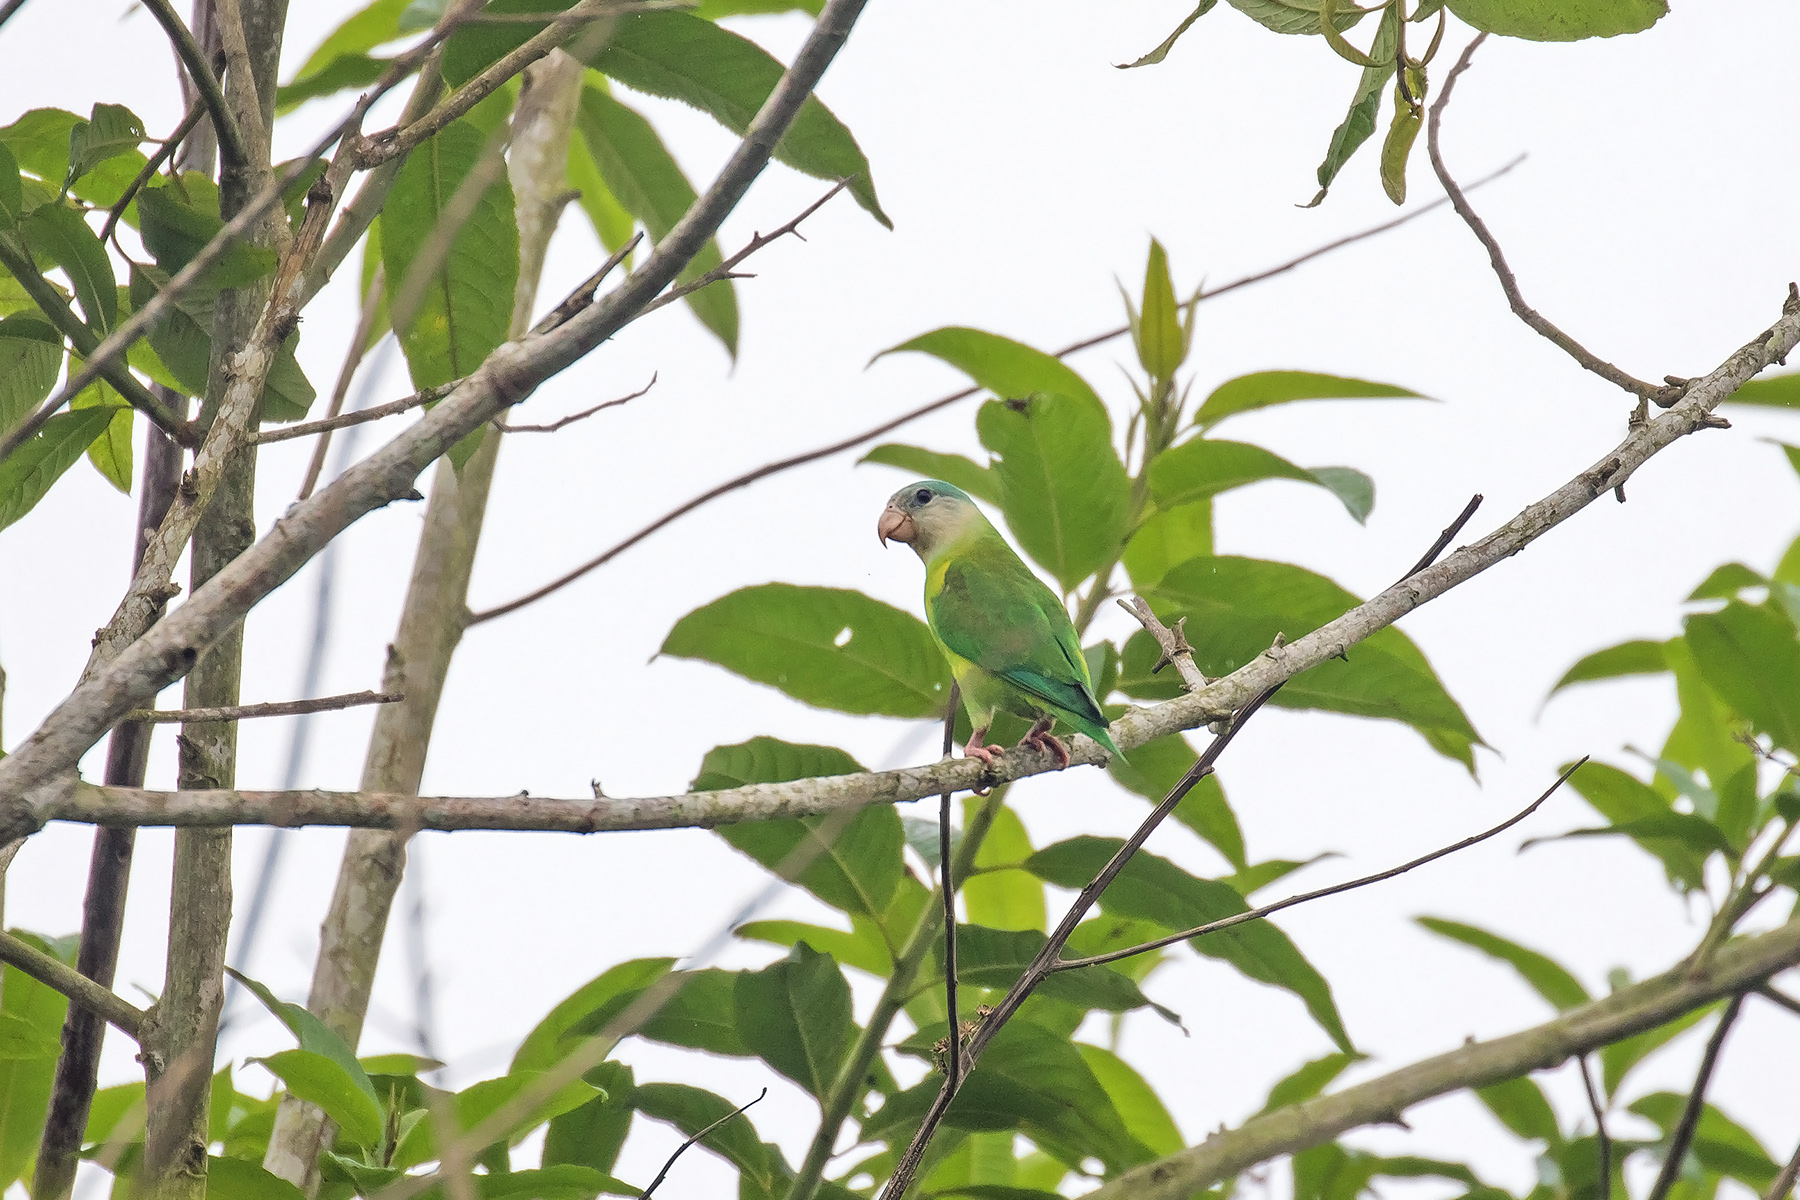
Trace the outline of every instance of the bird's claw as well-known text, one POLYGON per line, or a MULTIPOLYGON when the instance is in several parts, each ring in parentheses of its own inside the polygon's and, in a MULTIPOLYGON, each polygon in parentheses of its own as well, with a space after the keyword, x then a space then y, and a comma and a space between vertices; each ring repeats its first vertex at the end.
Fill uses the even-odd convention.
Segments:
POLYGON ((1072 763, 1068 749, 1060 740, 1046 731, 1033 730, 1019 743, 1041 751, 1047 751, 1057 759, 1058 769, 1066 768, 1072 763))

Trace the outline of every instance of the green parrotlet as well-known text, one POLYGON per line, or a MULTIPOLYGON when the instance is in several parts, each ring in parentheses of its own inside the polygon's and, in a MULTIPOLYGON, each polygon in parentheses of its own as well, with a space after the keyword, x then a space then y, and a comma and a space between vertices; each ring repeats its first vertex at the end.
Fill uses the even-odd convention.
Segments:
POLYGON ((1007 712, 1034 721, 1019 745, 1050 751, 1065 768, 1071 760, 1066 746, 1049 732, 1057 719, 1093 739, 1115 756, 1121 753, 1110 736, 1073 626, 1059 598, 1026 566, 966 493, 947 483, 927 479, 902 488, 891 497, 878 522, 878 537, 910 544, 926 567, 924 599, 930 629, 949 663, 973 726, 964 754, 990 764, 1003 750, 983 743, 997 712, 1007 712))

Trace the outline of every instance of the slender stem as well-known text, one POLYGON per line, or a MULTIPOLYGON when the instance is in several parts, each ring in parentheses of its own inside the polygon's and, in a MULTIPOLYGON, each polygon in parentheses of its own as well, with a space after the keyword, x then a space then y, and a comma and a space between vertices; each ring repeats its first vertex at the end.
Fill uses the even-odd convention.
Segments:
POLYGON ((1441 532, 1440 536, 1412 567, 1404 574, 1398 582, 1402 582, 1432 565, 1472 517, 1485 498, 1479 493, 1473 496, 1455 520, 1441 532))
POLYGON ((1765 1196, 1764 1200, 1788 1200, 1794 1189, 1796 1178, 1800 1176, 1800 1146, 1797 1146, 1794 1153, 1778 1174, 1765 1196))
POLYGON ((206 113, 203 101, 196 100, 188 109, 182 121, 147 160, 145 165, 110 209, 99 236, 101 243, 109 242, 125 210, 143 187, 176 151, 206 113))
POLYGON ((689 1148, 766 1097, 768 1088, 764 1087, 756 1098, 737 1108, 731 1113, 709 1124, 684 1141, 670 1154, 653 1180, 640 1194, 640 1200, 648 1200, 668 1175, 675 1161, 689 1148))
POLYGON ((231 110, 217 76, 195 38, 168 0, 142 0, 165 31, 212 120, 224 168, 239 168, 251 160, 250 148, 231 110))
POLYGON ((432 387, 394 401, 361 410, 276 429, 259 431, 256 440, 260 445, 290 440, 371 422, 427 405, 443 398, 455 390, 464 380, 458 379, 445 384, 432 387))
POLYGON ((1740 991, 1732 996, 1708 1040, 1695 1081, 1682 1112, 1671 1132, 1665 1158, 1646 1200, 1664 1200, 1678 1177, 1705 1105, 1705 1095, 1726 1038, 1742 1007, 1744 993, 1740 991))
POLYGON ((1059 971, 1114 962, 1266 917, 1285 909, 1387 880, 1485 841, 1525 820, 1552 796, 1589 758, 1585 756, 1567 768, 1557 780, 1527 807, 1497 826, 1384 871, 1357 879, 1295 896, 1142 944, 1080 959, 1057 961, 1050 970, 1059 971))
POLYGON ((5 962, 100 1015, 109 1023, 136 1039, 140 1033, 146 1018, 145 1013, 79 972, 9 933, 0 932, 0 962, 5 962))
POLYGON ((1612 1188, 1612 1143, 1606 1125, 1603 1105, 1592 1075, 1587 1054, 1576 1057, 1588 1101, 1596 1123, 1596 1138, 1599 1162, 1599 1200, 1611 1200, 1612 1188))
POLYGON ((123 719, 128 722, 165 723, 211 723, 332 711, 361 706, 391 704, 405 699, 401 693, 365 691, 318 698, 253 704, 167 710, 153 709, 135 709, 123 719))

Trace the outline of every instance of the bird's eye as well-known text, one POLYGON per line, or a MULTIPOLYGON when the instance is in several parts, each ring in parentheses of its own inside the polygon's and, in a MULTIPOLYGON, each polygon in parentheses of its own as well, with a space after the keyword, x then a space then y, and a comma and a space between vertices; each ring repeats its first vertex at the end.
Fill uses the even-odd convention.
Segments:
POLYGON ((933 497, 933 493, 928 489, 921 489, 917 491, 914 498, 916 504, 923 505, 929 503, 933 497))

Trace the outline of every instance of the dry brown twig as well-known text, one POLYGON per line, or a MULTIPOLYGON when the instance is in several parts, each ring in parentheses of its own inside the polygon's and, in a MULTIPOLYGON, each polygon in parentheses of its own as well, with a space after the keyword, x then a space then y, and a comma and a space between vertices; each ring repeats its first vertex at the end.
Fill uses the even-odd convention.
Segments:
POLYGON ((139 709, 127 714, 126 721, 164 724, 217 722, 296 715, 340 710, 355 707, 395 703, 403 699, 402 694, 365 691, 311 699, 204 708, 167 710, 139 709))
POLYGON ((1192 649, 1185 637, 1185 615, 1171 629, 1157 618, 1147 602, 1140 597, 1133 596, 1129 601, 1122 598, 1116 601, 1118 606, 1134 617, 1157 642, 1162 653, 1151 669, 1153 675, 1172 664, 1177 668, 1186 689, 1191 693, 1206 687, 1207 681, 1194 659, 1192 649))
POLYGON ((516 425, 496 421, 496 427, 507 433, 553 433, 608 409, 626 404, 647 394, 657 382, 657 374, 653 373, 652 379, 642 388, 627 395, 609 400, 546 424, 516 425))

